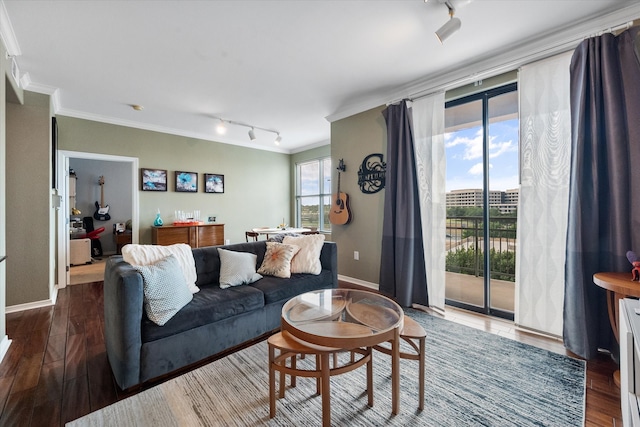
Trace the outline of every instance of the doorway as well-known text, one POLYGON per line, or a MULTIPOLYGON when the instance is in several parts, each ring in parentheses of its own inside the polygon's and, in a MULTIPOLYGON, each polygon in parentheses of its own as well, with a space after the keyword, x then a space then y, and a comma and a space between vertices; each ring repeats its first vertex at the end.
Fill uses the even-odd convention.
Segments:
POLYGON ((139 207, 138 186, 138 158, 102 154, 67 151, 61 150, 58 154, 58 174, 60 205, 57 215, 57 288, 63 288, 71 283, 70 273, 71 269, 70 248, 71 220, 86 217, 93 218, 94 209, 88 202, 94 200, 101 205, 125 206, 124 208, 112 211, 111 217, 115 221, 106 221, 103 216, 97 226, 105 228, 100 237, 110 243, 113 223, 131 220, 131 243, 138 243, 138 211, 139 207), (73 204, 75 216, 71 210, 73 201, 70 197, 69 180, 71 164, 74 163, 85 168, 83 189, 78 188, 75 192, 83 191, 83 205, 73 204), (105 197, 104 187, 110 181, 112 185, 111 200, 105 197), (118 188, 127 190, 115 192, 112 188, 118 188), (102 177, 98 181, 98 174, 102 177))

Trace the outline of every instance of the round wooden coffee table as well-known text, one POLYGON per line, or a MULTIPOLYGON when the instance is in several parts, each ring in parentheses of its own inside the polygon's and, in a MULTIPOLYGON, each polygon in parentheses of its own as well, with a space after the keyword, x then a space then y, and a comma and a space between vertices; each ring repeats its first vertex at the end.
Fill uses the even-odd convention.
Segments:
POLYGON ((370 348, 385 342, 391 342, 392 376, 392 414, 399 414, 399 388, 400 332, 403 326, 404 316, 402 308, 396 303, 387 297, 371 292, 347 289, 329 289, 302 294, 286 302, 282 310, 282 330, 286 331, 303 345, 310 348, 317 348, 320 359, 320 382, 322 393, 323 425, 329 426, 331 417, 330 402, 330 356, 335 349, 350 350, 361 348, 370 348))

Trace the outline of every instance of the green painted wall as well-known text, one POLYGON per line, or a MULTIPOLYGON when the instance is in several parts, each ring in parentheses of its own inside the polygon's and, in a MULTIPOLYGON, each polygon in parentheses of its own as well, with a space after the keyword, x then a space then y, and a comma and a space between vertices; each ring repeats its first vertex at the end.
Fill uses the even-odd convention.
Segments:
MULTIPOLYGON (((386 162, 386 126, 381 112, 386 107, 383 106, 331 123, 331 152, 332 164, 337 166, 339 159, 343 159, 347 170, 341 176, 341 190, 349 195, 352 218, 351 223, 344 225, 332 225, 332 240, 337 243, 339 271, 340 275, 377 285, 379 280, 383 210, 385 189, 373 194, 363 194, 358 185, 358 170, 365 157, 374 153, 382 153, 386 162), (354 260, 354 251, 359 251, 359 260, 354 260)), ((334 167, 332 178, 335 193, 337 182, 337 171, 334 167)))
POLYGON ((54 246, 52 240, 55 241, 55 211, 52 206, 51 171, 51 121, 49 96, 24 91, 24 105, 11 102, 7 103, 6 130, 6 248, 8 259, 6 269, 6 304, 10 306, 32 302, 49 300, 53 289, 53 274, 55 270, 54 246))
POLYGON ((163 169, 168 171, 169 188, 167 192, 140 191, 139 222, 139 243, 151 244, 151 228, 158 208, 165 224, 172 223, 175 210, 189 211, 200 210, 202 216, 216 215, 218 223, 225 223, 225 238, 234 243, 245 241, 244 231, 257 226, 274 226, 280 223, 283 217, 290 223, 291 207, 290 155, 145 130, 74 118, 59 116, 58 120, 59 130, 59 149, 63 150, 124 156, 139 158, 139 167, 163 169), (198 172, 198 193, 175 193, 175 171, 198 172), (225 193, 220 194, 203 193, 203 173, 224 174, 225 193))

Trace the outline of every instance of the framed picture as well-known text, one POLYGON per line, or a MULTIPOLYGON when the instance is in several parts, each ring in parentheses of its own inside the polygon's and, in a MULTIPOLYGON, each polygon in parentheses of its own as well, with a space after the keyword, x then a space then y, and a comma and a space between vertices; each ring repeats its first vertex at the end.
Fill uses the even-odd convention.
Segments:
POLYGON ((224 193, 224 175, 216 174, 212 174, 204 173, 205 191, 207 193, 224 193))
POLYGON ((167 191, 167 170, 153 169, 149 169, 141 168, 141 183, 142 191, 167 191))
POLYGON ((190 172, 176 171, 175 174, 176 178, 175 191, 178 192, 197 192, 198 188, 198 174, 194 172, 190 172))

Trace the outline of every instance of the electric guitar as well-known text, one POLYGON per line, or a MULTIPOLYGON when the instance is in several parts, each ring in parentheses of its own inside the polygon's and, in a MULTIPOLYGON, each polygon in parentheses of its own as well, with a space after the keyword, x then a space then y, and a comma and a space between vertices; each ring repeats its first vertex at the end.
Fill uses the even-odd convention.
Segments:
POLYGON ((351 220, 351 212, 349 204, 349 195, 340 191, 340 173, 346 170, 343 159, 340 159, 338 168, 338 178, 337 193, 333 197, 334 202, 332 204, 329 214, 329 219, 332 224, 337 225, 341 225, 348 224, 351 220))
POLYGON ((111 219, 109 213, 109 206, 104 204, 104 177, 100 175, 99 180, 99 184, 101 187, 101 200, 99 204, 98 201, 95 202, 96 210, 93 216, 95 220, 103 221, 107 221, 111 219))

